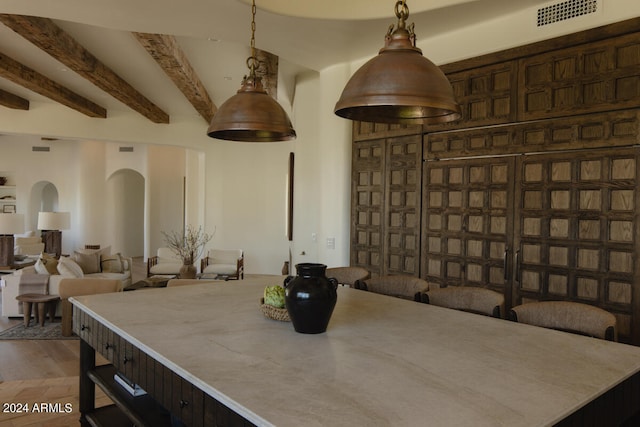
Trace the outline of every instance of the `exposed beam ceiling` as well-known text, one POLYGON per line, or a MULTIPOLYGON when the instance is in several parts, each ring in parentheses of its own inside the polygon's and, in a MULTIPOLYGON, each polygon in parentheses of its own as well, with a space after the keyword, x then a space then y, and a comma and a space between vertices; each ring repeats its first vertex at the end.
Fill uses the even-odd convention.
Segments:
POLYGON ((256 48, 255 56, 260 65, 256 73, 258 76, 262 77, 263 86, 267 93, 275 99, 277 99, 278 65, 279 61, 277 56, 265 51, 256 48))
POLYGON ((0 52, 0 76, 26 88, 49 98, 66 106, 76 110, 91 117, 106 118, 106 109, 75 93, 45 76, 5 55, 0 52))
POLYGON ((4 90, 0 89, 0 105, 10 108, 14 109, 27 110, 29 109, 29 101, 25 99, 4 90))
MULTIPOLYGON (((77 73, 155 123, 169 123, 169 115, 149 100, 99 60, 51 20, 46 18, 17 15, 0 14, 0 21, 17 33, 77 73)), ((24 86, 25 84, 13 81, 24 86)))
POLYGON ((141 44, 160 66, 167 75, 180 90, 203 118, 208 122, 210 122, 217 109, 200 79, 177 42, 175 37, 167 35, 134 32, 133 34, 141 44))

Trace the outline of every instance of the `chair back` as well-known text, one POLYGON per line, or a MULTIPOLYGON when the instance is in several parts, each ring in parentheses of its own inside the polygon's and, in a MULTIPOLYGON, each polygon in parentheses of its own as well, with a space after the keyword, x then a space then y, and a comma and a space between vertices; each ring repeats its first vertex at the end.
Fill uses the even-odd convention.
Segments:
POLYGON ((179 258, 170 248, 166 247, 160 247, 157 251, 158 263, 175 263, 177 262, 182 263, 182 259, 179 258))
POLYGON ((429 290, 429 285, 427 281, 414 276, 402 275, 387 275, 356 281, 355 288, 359 289, 391 296, 417 301, 421 301, 423 293, 429 290))
POLYGON ((360 267, 333 267, 326 269, 326 276, 330 278, 335 278, 339 284, 346 285, 353 287, 356 281, 368 279, 370 275, 369 271, 364 268, 360 267))
POLYGON ((511 309, 509 315, 510 320, 542 327, 574 333, 612 341, 617 341, 616 317, 604 309, 586 304, 566 301, 544 301, 528 303, 516 306, 511 309))
POLYGON ((430 304, 453 309, 500 318, 504 315, 504 296, 500 293, 488 289, 476 287, 468 287, 451 286, 444 288, 439 288, 431 290, 423 294, 423 302, 430 304))
POLYGON ((223 250, 221 249, 212 249, 208 251, 209 264, 236 264, 237 260, 243 257, 243 251, 240 249, 223 250))

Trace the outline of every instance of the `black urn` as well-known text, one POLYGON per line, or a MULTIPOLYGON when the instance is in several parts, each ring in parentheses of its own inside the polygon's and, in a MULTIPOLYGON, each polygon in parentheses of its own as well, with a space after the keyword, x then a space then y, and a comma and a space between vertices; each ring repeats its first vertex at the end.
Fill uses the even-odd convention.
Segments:
POLYGON ((337 300, 337 281, 326 277, 326 265, 315 263, 301 263, 296 265, 296 277, 290 276, 285 279, 285 304, 295 330, 300 333, 316 334, 325 332, 337 300))

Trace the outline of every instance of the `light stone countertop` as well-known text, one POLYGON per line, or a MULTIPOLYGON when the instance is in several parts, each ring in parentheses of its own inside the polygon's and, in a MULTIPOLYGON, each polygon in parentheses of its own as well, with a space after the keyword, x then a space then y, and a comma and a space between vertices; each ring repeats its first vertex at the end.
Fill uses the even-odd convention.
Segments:
POLYGON ((555 423, 607 390, 640 370, 640 348, 417 303, 339 286, 338 301, 326 333, 315 335, 297 334, 290 323, 265 319, 258 305, 265 286, 281 283, 282 277, 263 278, 77 297, 72 302, 216 399, 257 425, 298 426, 442 426, 446 425, 503 426, 541 426, 555 423))

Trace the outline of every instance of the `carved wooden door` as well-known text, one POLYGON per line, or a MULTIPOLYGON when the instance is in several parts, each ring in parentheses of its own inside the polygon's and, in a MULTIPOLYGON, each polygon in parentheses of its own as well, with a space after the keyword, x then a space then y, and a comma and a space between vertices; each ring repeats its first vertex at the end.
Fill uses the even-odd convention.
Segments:
POLYGON ((518 162, 516 180, 516 213, 517 223, 515 236, 516 264, 514 271, 513 305, 533 300, 556 299, 571 300, 600 306, 616 315, 620 340, 638 342, 638 319, 633 318, 633 307, 638 305, 638 270, 635 265, 638 257, 638 225, 636 202, 638 198, 638 149, 618 149, 614 151, 596 150, 525 156, 518 162))
POLYGON ((352 200, 351 231, 351 265, 367 268, 374 275, 379 275, 382 257, 383 241, 383 227, 384 175, 383 171, 384 159, 384 139, 374 139, 376 140, 361 141, 354 143, 352 157, 352 185, 351 196, 352 200))
POLYGON ((391 274, 419 275, 419 238, 421 187, 420 163, 422 156, 422 134, 418 133, 413 135, 391 137, 354 142, 353 155, 351 247, 351 265, 367 268, 373 276, 391 274))
POLYGON ((476 286, 489 288, 505 294, 509 299, 511 290, 506 286, 510 260, 509 249, 513 231, 513 200, 515 159, 511 157, 494 157, 457 160, 429 161, 424 164, 424 173, 421 275, 431 283, 447 286, 476 286))

